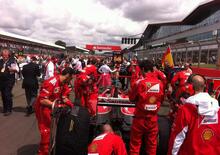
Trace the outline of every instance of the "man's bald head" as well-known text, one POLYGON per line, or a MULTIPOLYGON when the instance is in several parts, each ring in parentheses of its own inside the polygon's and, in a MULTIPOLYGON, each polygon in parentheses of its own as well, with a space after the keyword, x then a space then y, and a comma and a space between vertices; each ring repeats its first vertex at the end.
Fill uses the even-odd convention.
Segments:
POLYGON ((192 83, 195 91, 198 92, 203 92, 206 84, 205 80, 202 76, 198 75, 195 75, 192 79, 192 83))
POLYGON ((113 132, 113 130, 110 124, 107 124, 103 125, 102 129, 104 133, 107 132, 113 132))

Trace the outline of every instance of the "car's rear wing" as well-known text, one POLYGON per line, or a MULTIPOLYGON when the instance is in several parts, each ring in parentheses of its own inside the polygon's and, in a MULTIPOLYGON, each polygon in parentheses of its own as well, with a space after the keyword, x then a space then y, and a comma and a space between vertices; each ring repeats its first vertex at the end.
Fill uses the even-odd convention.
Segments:
POLYGON ((109 106, 124 107, 135 107, 135 104, 132 102, 127 98, 122 98, 106 97, 98 97, 98 106, 109 106))

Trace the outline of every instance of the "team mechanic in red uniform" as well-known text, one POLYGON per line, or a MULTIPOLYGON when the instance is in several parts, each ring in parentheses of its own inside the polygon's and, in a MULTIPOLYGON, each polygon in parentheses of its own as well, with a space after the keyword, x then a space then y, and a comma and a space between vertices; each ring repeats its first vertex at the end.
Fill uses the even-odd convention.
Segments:
POLYGON ((113 132, 112 128, 109 124, 105 124, 103 127, 103 133, 95 138, 89 146, 88 149, 88 155, 113 155, 111 154, 118 155, 127 155, 126 148, 124 143, 121 137, 117 135, 113 132))
POLYGON ((207 154, 214 155, 220 155, 220 146, 219 148, 220 140, 220 113, 219 108, 218 101, 210 96, 208 93, 204 92, 205 84, 205 79, 199 75, 195 75, 192 80, 193 86, 196 94, 192 96, 187 99, 185 104, 179 108, 176 118, 174 122, 172 130, 169 144, 168 155, 209 155, 207 154))
POLYGON ((131 65, 129 69, 130 74, 131 73, 130 88, 132 89, 135 84, 135 83, 137 80, 142 78, 141 73, 140 66, 139 68, 138 62, 136 58, 133 58, 135 59, 131 61, 131 65))
POLYGON ((69 81, 72 79, 73 70, 72 69, 68 67, 62 71, 62 74, 54 77, 49 78, 49 79, 44 81, 41 88, 40 92, 35 105, 36 117, 38 121, 38 125, 41 137, 40 146, 39 145, 38 155, 48 155, 49 149, 50 132, 51 120, 51 108, 54 104, 55 101, 62 101, 60 102, 64 104, 60 104, 59 106, 67 106, 71 107, 73 106, 72 102, 68 99, 68 94, 69 96, 70 89, 68 86, 69 81))
POLYGON ((153 72, 158 79, 162 81, 164 87, 166 88, 167 82, 167 78, 165 74, 161 71, 159 69, 158 65, 154 64, 153 68, 153 72))
POLYGON ((172 84, 173 89, 175 89, 175 86, 176 82, 179 82, 179 88, 183 86, 184 86, 187 81, 188 77, 192 74, 192 70, 189 68, 189 64, 187 62, 184 66, 184 70, 176 73, 172 79, 171 82, 171 86, 172 84))
POLYGON ((172 89, 171 90, 172 94, 171 96, 172 100, 170 108, 170 114, 171 122, 173 122, 173 120, 176 115, 177 110, 181 103, 180 101, 180 97, 182 93, 187 92, 188 92, 191 96, 193 92, 192 87, 192 85, 187 83, 188 79, 192 74, 192 70, 189 68, 189 64, 187 62, 184 66, 184 70, 181 71, 176 73, 172 79, 171 82, 172 89), (178 88, 176 85, 178 82, 178 88))
POLYGON ((130 147, 130 155, 139 155, 141 143, 142 143, 142 137, 144 136, 145 141, 146 145, 145 149, 147 155, 156 155, 157 142, 158 130, 157 113, 159 109, 160 105, 163 100, 163 95, 164 90, 163 85, 161 81, 157 79, 153 73, 153 65, 151 61, 147 60, 141 62, 140 67, 141 69, 144 73, 144 79, 136 81, 136 83, 132 90, 129 93, 129 99, 132 101, 136 102, 136 107, 134 115, 134 117, 131 128, 130 147))
POLYGON ((169 114, 171 122, 173 122, 176 116, 178 110, 181 105, 182 107, 182 104, 184 104, 186 99, 190 96, 194 95, 195 91, 194 91, 192 83, 192 79, 194 75, 192 75, 194 74, 190 75, 187 81, 184 86, 181 87, 176 91, 175 96, 175 103, 170 105, 170 114, 169 114))
POLYGON ((90 60, 89 65, 88 65, 83 69, 79 75, 78 74, 74 83, 75 89, 75 93, 76 97, 80 102, 81 105, 87 107, 89 111, 92 116, 96 115, 96 108, 98 96, 98 89, 96 83, 98 79, 98 75, 96 66, 95 65, 96 61, 97 60, 94 59, 90 60))

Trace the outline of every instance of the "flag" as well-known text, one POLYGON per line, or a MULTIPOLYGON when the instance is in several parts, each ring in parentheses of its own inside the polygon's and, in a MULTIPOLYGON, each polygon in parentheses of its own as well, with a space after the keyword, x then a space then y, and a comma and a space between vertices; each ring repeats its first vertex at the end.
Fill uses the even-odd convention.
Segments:
POLYGON ((162 67, 164 68, 166 63, 168 63, 171 68, 175 67, 174 66, 174 64, 172 56, 170 47, 169 46, 164 54, 163 55, 162 60, 161 64, 162 62, 162 67))

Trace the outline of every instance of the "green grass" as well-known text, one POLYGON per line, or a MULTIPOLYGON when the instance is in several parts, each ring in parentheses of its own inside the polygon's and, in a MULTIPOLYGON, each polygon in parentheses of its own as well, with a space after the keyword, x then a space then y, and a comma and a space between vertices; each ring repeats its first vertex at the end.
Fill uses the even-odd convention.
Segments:
MULTIPOLYGON (((214 64, 200 64, 200 67, 203 68, 216 68, 216 65, 214 64)), ((197 64, 193 64, 191 65, 197 67, 199 65, 197 64)))

